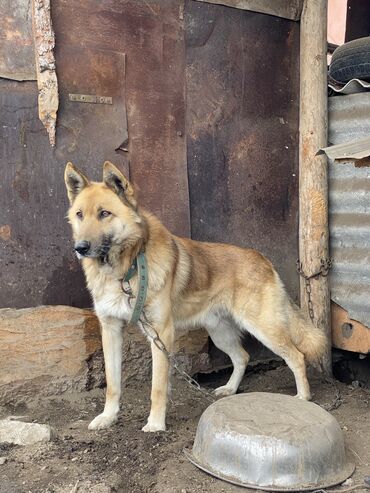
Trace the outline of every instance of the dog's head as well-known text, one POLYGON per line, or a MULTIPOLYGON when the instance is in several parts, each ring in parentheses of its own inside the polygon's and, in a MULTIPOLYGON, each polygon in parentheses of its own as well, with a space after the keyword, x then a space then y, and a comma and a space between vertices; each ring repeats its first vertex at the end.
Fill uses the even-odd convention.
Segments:
POLYGON ((111 163, 107 161, 103 167, 103 182, 90 182, 86 176, 71 163, 67 164, 65 171, 65 182, 70 203, 70 208, 67 216, 72 227, 76 253, 79 258, 85 257, 105 259, 113 249, 118 253, 125 248, 136 244, 142 235, 142 219, 138 213, 136 195, 133 187, 124 175, 111 163))

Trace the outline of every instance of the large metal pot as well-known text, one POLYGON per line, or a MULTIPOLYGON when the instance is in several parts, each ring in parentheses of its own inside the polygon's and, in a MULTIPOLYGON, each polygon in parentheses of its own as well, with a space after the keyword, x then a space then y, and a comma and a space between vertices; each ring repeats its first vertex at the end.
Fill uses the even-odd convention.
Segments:
POLYGON ((339 425, 333 416, 315 404, 284 395, 268 393, 247 393, 224 398, 214 403, 205 410, 199 422, 193 447, 192 454, 188 454, 189 458, 196 466, 217 477, 238 485, 270 491, 298 491, 324 488, 341 483, 354 472, 354 463, 347 459, 342 432, 339 425))

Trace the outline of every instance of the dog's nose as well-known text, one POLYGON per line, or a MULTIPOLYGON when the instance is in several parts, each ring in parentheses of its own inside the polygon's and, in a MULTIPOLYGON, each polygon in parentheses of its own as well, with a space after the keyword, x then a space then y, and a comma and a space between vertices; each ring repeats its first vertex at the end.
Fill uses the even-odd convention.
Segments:
POLYGON ((89 252, 90 248, 90 242, 86 241, 82 241, 75 244, 75 250, 79 255, 84 256, 89 252))

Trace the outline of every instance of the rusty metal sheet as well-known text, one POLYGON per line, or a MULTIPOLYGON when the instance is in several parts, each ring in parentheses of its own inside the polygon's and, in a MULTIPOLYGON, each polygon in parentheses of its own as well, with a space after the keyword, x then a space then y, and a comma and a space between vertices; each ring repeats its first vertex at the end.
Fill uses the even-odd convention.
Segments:
POLYGON ((57 0, 53 4, 53 22, 57 37, 57 46, 78 44, 106 50, 124 51, 127 56, 127 68, 126 89, 129 133, 128 154, 132 178, 139 188, 141 203, 161 218, 175 234, 189 235, 190 227, 185 132, 185 64, 184 53, 185 47, 183 23, 183 0, 152 0, 146 3, 139 0, 87 0, 83 2, 72 0, 67 3, 57 0))
POLYGON ((344 350, 366 354, 370 353, 370 328, 348 317, 348 312, 332 301, 331 306, 332 336, 332 343, 333 347, 344 350))
POLYGON ((44 304, 63 304, 75 306, 90 306, 90 301, 81 270, 73 252, 70 229, 64 217, 68 207, 63 177, 65 162, 70 161, 83 168, 92 179, 101 179, 103 161, 107 159, 123 166, 125 158, 113 151, 127 135, 125 100, 125 54, 75 46, 60 46, 58 50, 57 59, 60 87, 60 109, 57 128, 57 145, 53 150, 49 145, 45 130, 38 118, 37 87, 35 82, 20 83, 0 80, 0 123, 2 150, 0 161, 2 176, 0 187, 0 253, 2 261, 0 276, 0 306, 17 308, 44 304), (79 103, 69 100, 69 93, 95 93, 112 97, 113 105, 79 103))
POLYGON ((129 170, 139 188, 144 204, 160 216, 171 229, 182 234, 189 234, 189 210, 186 161, 184 81, 184 35, 182 23, 182 2, 162 1, 146 3, 139 1, 70 1, 54 0, 52 6, 53 23, 57 41, 55 51, 60 97, 56 148, 50 148, 45 131, 37 116, 37 86, 30 82, 20 84, 10 81, 0 80, 0 138, 3 145, 0 160, 2 179, 0 186, 0 256, 3 264, 0 273, 0 307, 25 307, 43 304, 64 304, 83 307, 91 305, 79 263, 74 259, 70 229, 64 217, 68 206, 64 187, 63 174, 66 161, 70 160, 82 168, 94 179, 100 179, 102 162, 107 159, 129 170), (90 104, 69 100, 69 93, 112 98, 112 104, 90 104), (114 150, 128 144, 129 154, 114 150), (125 96, 128 101, 126 114, 125 96))
POLYGON ((276 16, 292 20, 300 20, 303 4, 303 0, 197 0, 215 4, 219 4, 235 8, 257 12, 276 16))
POLYGON ((26 80, 36 80, 35 56, 33 40, 32 25, 32 3, 28 0, 1 0, 0 5, 0 77, 21 81, 26 80))
POLYGON ((187 116, 187 145, 192 237, 200 240, 226 242, 257 248, 274 262, 293 298, 298 298, 298 281, 295 265, 297 256, 298 196, 298 138, 299 84, 299 25, 292 21, 211 4, 187 1, 185 8, 186 40, 187 116))

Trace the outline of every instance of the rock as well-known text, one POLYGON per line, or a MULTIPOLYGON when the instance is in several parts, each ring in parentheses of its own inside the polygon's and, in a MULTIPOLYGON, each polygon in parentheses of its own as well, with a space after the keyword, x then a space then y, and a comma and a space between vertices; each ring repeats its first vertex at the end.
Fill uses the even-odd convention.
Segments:
POLYGON ((353 478, 349 478, 343 482, 340 486, 350 487, 354 485, 354 481, 353 478))
POLYGON ((102 385, 104 381, 102 374, 102 355, 99 323, 92 311, 63 306, 46 307, 40 307, 21 309, 0 309, 0 403, 9 404, 18 396, 31 397, 35 394, 55 394, 69 390, 81 390, 92 387, 102 385))
POLYGON ((20 445, 32 445, 39 442, 45 442, 50 441, 52 434, 52 428, 48 425, 33 423, 28 423, 6 419, 4 420, 0 420, 0 443, 10 443, 20 445))
POLYGON ((1 465, 5 464, 7 460, 6 457, 0 457, 0 465, 1 465))

